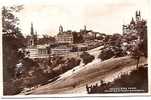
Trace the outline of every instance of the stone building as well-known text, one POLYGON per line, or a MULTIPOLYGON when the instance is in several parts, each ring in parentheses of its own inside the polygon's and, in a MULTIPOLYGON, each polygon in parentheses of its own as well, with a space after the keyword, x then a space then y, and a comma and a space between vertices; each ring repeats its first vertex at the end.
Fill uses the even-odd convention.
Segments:
POLYGON ((97 35, 101 35, 100 34, 99 32, 95 32, 92 30, 88 30, 86 26, 87 25, 84 25, 84 29, 80 29, 80 34, 82 34, 84 40, 87 41, 96 39, 97 35))
POLYGON ((67 45, 62 45, 51 49, 51 55, 61 55, 59 56, 67 55, 69 53, 71 53, 69 52, 73 49, 70 47, 65 46, 67 45))
POLYGON ((26 51, 30 53, 29 54, 28 57, 32 59, 37 58, 48 58, 50 54, 50 52, 49 45, 37 45, 36 47, 32 47, 26 48, 26 51))
MULTIPOLYGON (((140 11, 136 11, 135 18, 136 19, 132 18, 132 19, 128 25, 123 25, 123 38, 121 40, 122 43, 121 44, 122 47, 126 47, 125 46, 124 44, 127 44, 126 48, 127 48, 130 48, 124 51, 126 51, 130 50, 130 51, 137 47, 139 43, 143 42, 141 41, 146 41, 146 42, 148 41, 143 39, 147 38, 147 21, 145 20, 141 17, 141 13, 140 11)), ((124 50, 125 48, 123 49, 124 50)))
POLYGON ((136 33, 136 29, 135 24, 136 24, 133 18, 132 19, 129 25, 123 25, 123 34, 125 34, 136 33))
POLYGON ((57 44, 58 43, 69 43, 69 44, 73 43, 73 36, 71 31, 63 31, 63 28, 60 24, 59 28, 59 32, 56 37, 57 44))
POLYGON ((139 28, 138 30, 139 26, 140 25, 146 22, 146 21, 141 18, 141 14, 140 11, 136 11, 135 17, 135 21, 133 17, 131 21, 128 25, 123 25, 123 29, 121 30, 123 30, 123 34, 129 34, 134 35, 138 33, 139 33, 139 28))
POLYGON ((31 28, 30 35, 28 35, 26 39, 27 39, 27 46, 26 51, 29 52, 28 57, 32 59, 37 58, 44 58, 49 57, 49 52, 50 54, 49 49, 49 45, 38 45, 37 42, 38 38, 37 40, 37 31, 35 34, 33 25, 31 22, 31 28))
POLYGON ((49 45, 37 45, 38 54, 38 58, 48 58, 50 54, 50 52, 49 45))

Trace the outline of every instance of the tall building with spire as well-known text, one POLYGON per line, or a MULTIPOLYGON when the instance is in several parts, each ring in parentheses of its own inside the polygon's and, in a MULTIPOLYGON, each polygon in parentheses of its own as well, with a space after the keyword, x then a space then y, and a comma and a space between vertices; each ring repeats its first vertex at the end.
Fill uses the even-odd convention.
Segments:
POLYGON ((30 34, 31 35, 27 36, 27 49, 25 49, 29 52, 28 57, 32 59, 37 58, 48 58, 49 56, 49 45, 45 44, 47 45, 38 45, 37 31, 35 31, 33 23, 31 23, 30 30, 30 34))
POLYGON ((85 32, 87 29, 85 24, 84 27, 85 32))
POLYGON ((136 16, 135 14, 136 20, 137 21, 141 21, 141 12, 140 11, 136 11, 136 16))
POLYGON ((128 25, 123 25, 123 34, 127 34, 132 33, 130 34, 135 33, 137 32, 137 28, 138 24, 142 23, 144 21, 141 17, 141 12, 140 11, 136 11, 135 16, 135 20, 132 16, 132 19, 128 25))
POLYGON ((63 28, 61 24, 59 27, 59 33, 63 33, 63 28))
POLYGON ((31 22, 31 30, 30 33, 32 37, 34 34, 33 22, 32 24, 31 22))
POLYGON ((31 47, 32 46, 36 46, 37 44, 37 32, 35 35, 34 31, 34 27, 32 22, 31 24, 30 31, 30 35, 28 36, 27 37, 28 46, 31 47))
POLYGON ((61 24, 59 27, 59 32, 56 37, 56 41, 59 43, 69 43, 69 44, 73 43, 73 36, 71 31, 63 31, 63 28, 61 24))
POLYGON ((146 36, 147 32, 147 21, 142 18, 141 17, 141 12, 140 11, 136 11, 135 15, 135 19, 132 18, 132 19, 128 25, 123 25, 123 34, 125 37, 129 37, 130 39, 130 37, 134 39, 134 40, 137 39, 142 39, 146 36))

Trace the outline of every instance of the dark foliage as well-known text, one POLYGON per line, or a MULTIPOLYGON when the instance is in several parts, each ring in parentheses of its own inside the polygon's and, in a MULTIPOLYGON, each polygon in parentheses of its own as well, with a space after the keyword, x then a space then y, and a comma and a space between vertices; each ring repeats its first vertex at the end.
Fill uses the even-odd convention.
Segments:
POLYGON ((114 56, 114 53, 111 49, 107 48, 103 50, 102 50, 98 57, 99 58, 102 60, 106 60, 109 59, 114 56))
POLYGON ((6 82, 5 81, 3 87, 3 91, 4 95, 14 95, 19 93, 24 89, 20 86, 22 85, 21 81, 23 80, 18 80, 12 81, 14 80, 10 80, 6 82))
POLYGON ((86 64, 87 64, 93 61, 95 57, 92 55, 91 56, 88 52, 84 52, 79 56, 83 59, 83 63, 86 64))
POLYGON ((43 35, 43 37, 38 39, 37 42, 38 45, 42 45, 46 44, 53 43, 55 42, 55 38, 47 35, 43 35))
POLYGON ((73 32, 72 35, 73 33, 73 43, 83 43, 84 41, 82 34, 81 34, 77 32, 73 32))
POLYGON ((116 79, 112 82, 110 82, 106 83, 102 81, 101 80, 100 85, 96 84, 95 85, 91 85, 90 88, 87 84, 86 86, 87 92, 90 93, 118 93, 116 92, 121 93, 140 93, 144 92, 143 93, 148 91, 148 77, 147 72, 148 74, 148 68, 146 67, 141 66, 139 67, 135 70, 134 69, 131 73, 130 71, 130 74, 124 74, 120 76, 120 77, 116 79), (125 89, 130 88, 136 88, 132 91, 110 91, 111 87, 112 89, 115 88, 127 88, 125 89), (134 91, 135 89, 138 90, 143 90, 141 91, 134 91))
POLYGON ((66 72, 66 71, 71 69, 74 68, 74 67, 79 65, 80 64, 80 60, 78 59, 72 58, 68 58, 65 60, 61 60, 63 61, 57 64, 59 65, 54 68, 53 69, 54 72, 58 75, 63 73, 66 72))
POLYGON ((21 58, 23 58, 23 55, 19 52, 18 51, 19 48, 25 47, 25 40, 21 33, 21 32, 18 26, 19 22, 19 20, 14 14, 14 13, 19 12, 22 8, 22 6, 16 6, 14 7, 3 7, 2 10, 2 32, 3 32, 2 36, 3 52, 3 73, 4 71, 3 77, 4 81, 6 81, 12 78, 13 78, 14 74, 14 72, 15 64, 19 62, 17 61, 21 58))
MULTIPOLYGON (((4 95, 14 95, 19 93, 25 88, 30 88, 39 85, 44 85, 50 83, 52 81, 56 80, 59 76, 61 74, 67 71, 80 64, 80 60, 79 59, 71 58, 64 59, 63 57, 55 57, 53 58, 41 58, 33 60, 28 58, 25 58, 21 60, 21 61, 23 65, 23 69, 22 67, 23 72, 22 73, 17 75, 17 77, 12 79, 13 80, 6 81, 4 84, 4 95), (50 81, 48 80, 53 79, 50 81), (53 62, 50 62, 51 61, 53 62), (10 84, 12 85, 9 85, 10 84)), ((15 72, 14 74, 16 74, 15 72)))

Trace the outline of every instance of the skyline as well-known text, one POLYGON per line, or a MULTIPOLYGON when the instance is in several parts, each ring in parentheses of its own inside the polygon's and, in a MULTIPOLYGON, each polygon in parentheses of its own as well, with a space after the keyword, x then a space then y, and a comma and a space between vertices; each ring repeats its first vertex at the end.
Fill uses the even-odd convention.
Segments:
POLYGON ((71 0, 60 0, 62 1, 56 0, 42 0, 32 0, 32 2, 23 0, 21 1, 16 0, 15 3, 22 4, 24 4, 24 9, 17 14, 20 20, 20 28, 22 29, 22 33, 25 35, 30 34, 30 29, 31 21, 34 25, 34 28, 37 32, 39 35, 46 34, 54 36, 58 33, 59 26, 62 25, 64 28, 64 30, 68 30, 77 31, 84 28, 84 25, 86 25, 88 30, 92 30, 103 33, 109 34, 118 33, 122 33, 122 25, 124 24, 128 24, 131 20, 132 17, 135 17, 135 13, 136 9, 141 11, 141 15, 146 21, 149 17, 149 0, 144 0, 146 1, 140 0, 138 3, 138 0, 114 0, 114 2, 111 1, 113 0, 107 0, 103 1, 99 0, 85 0, 81 1, 79 0, 75 1, 71 0))

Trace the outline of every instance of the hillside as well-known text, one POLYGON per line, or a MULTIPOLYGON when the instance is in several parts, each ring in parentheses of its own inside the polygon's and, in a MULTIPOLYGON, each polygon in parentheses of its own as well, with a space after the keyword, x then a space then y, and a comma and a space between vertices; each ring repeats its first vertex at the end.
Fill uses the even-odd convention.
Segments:
MULTIPOLYGON (((130 71, 135 68, 136 62, 136 60, 131 58, 130 56, 125 56, 127 57, 113 58, 112 58, 108 60, 102 62, 98 59, 96 59, 92 62, 84 66, 83 65, 79 66, 73 71, 73 69, 63 74, 60 78, 53 82, 46 85, 40 87, 34 90, 33 90, 31 94, 54 94, 74 93, 86 93, 85 85, 88 84, 90 84, 100 80, 103 79, 107 81, 111 81, 119 75, 124 72, 126 72, 130 71)), ((147 59, 143 58, 140 59, 140 64, 146 64, 147 59)))

